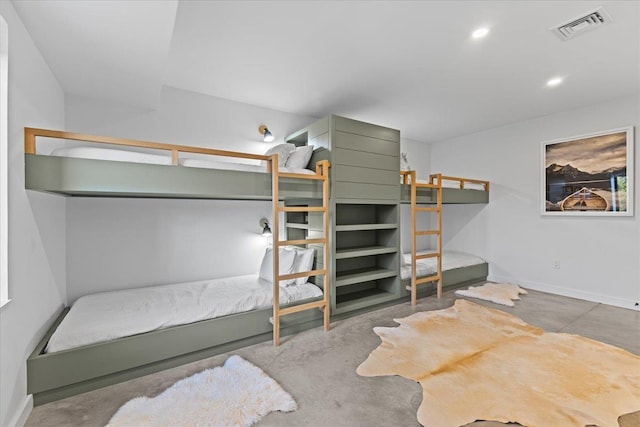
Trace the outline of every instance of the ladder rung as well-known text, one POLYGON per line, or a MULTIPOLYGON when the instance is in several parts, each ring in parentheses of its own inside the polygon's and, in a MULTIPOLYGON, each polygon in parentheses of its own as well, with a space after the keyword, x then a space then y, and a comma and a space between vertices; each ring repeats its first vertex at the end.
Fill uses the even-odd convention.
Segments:
MULTIPOLYGON (((417 278, 416 281, 416 286, 422 284, 441 279, 439 275, 435 275, 437 276, 433 276, 421 278, 417 278)), ((412 290, 412 286, 411 285, 407 285, 406 287, 405 285, 406 290, 410 291, 412 290)))
POLYGON ((284 275, 279 275, 277 278, 278 281, 295 279, 298 278, 304 277, 317 276, 327 274, 327 270, 325 269, 320 269, 318 270, 314 270, 303 272, 295 273, 284 275))
POLYGON ((322 175, 303 174, 295 173, 278 173, 279 178, 294 178, 298 179, 317 180, 322 180, 326 179, 326 177, 322 175))
POLYGON ((431 276, 419 278, 416 279, 416 283, 417 285, 434 281, 439 280, 440 280, 440 276, 438 275, 433 275, 435 276, 431 276))
POLYGON ((278 310, 280 315, 281 316, 290 314, 311 309, 318 308, 326 306, 326 301, 322 300, 320 301, 316 301, 312 302, 284 308, 278 310))
POLYGON ((420 231, 416 231, 415 234, 416 236, 431 235, 435 235, 440 234, 440 230, 424 230, 420 231))
POLYGON ((327 209, 325 207, 307 206, 286 206, 282 207, 278 207, 278 211, 285 212, 323 212, 327 209))
POLYGON ((429 212, 436 212, 440 211, 440 208, 438 207, 415 207, 416 211, 429 212))
POLYGON ((279 247, 282 246, 293 245, 316 244, 325 244, 327 239, 323 238, 317 238, 315 239, 310 239, 288 240, 278 241, 274 244, 279 247))
POLYGON ((416 187, 424 188, 428 188, 437 189, 441 187, 437 184, 421 183, 415 182, 416 187))
POLYGON ((436 253, 420 254, 415 256, 416 261, 417 260, 420 259, 424 259, 437 257, 441 256, 439 252, 434 252, 436 253))

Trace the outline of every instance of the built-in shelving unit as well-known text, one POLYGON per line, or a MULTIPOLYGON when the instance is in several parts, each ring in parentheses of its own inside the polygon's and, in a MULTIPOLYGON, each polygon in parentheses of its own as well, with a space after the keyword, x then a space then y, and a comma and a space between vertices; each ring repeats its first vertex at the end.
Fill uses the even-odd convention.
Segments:
MULTIPOLYGON (((329 116, 288 137, 287 142, 304 143, 329 149, 331 165, 331 245, 332 313, 338 314, 379 304, 401 297, 399 273, 400 258, 399 241, 399 221, 400 185, 399 177, 400 133, 396 130, 335 116, 329 116)), ((307 221, 291 217, 286 220, 290 239, 308 231, 303 224, 307 221)))

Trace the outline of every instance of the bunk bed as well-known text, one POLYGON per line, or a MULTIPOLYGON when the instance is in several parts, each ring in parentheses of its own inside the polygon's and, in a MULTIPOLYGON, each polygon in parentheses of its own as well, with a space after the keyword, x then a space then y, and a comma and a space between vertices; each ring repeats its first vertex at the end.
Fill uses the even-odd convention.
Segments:
MULTIPOLYGON (((442 204, 488 203, 488 186, 486 182, 438 175, 427 184, 419 183, 411 173, 400 175, 400 131, 338 116, 330 115, 286 137, 285 142, 299 147, 314 146, 308 167, 312 172, 282 170, 277 155, 259 155, 29 128, 25 128, 25 188, 73 197, 197 198, 271 201, 273 212, 272 232, 276 237, 283 228, 285 240, 273 239, 273 283, 309 277, 322 292, 322 297, 219 317, 147 332, 52 353, 45 353, 46 345, 69 310, 64 310, 27 361, 28 391, 34 394, 34 403, 40 404, 266 340, 271 336, 277 346, 281 336, 321 324, 328 330, 331 321, 407 300, 410 294, 404 287, 417 289, 417 278, 402 278, 404 259, 400 246, 400 203, 411 203, 414 215, 422 210, 436 212, 441 230, 442 204), (65 148, 50 155, 36 154, 36 137, 106 144, 110 147, 133 146, 137 154, 108 153, 112 160, 65 148), (312 271, 280 274, 280 249, 289 246, 307 247, 315 250, 315 264, 312 271), (245 166, 237 167, 192 157, 208 155, 243 159, 245 166), (159 150, 167 154, 157 159, 144 150, 159 150), (266 163, 262 166, 246 167, 247 161, 266 163), (442 183, 453 180, 457 184, 452 189, 442 183)), ((482 263, 443 271, 439 264, 436 272, 439 294, 443 285, 459 285, 486 280, 488 264, 482 263)), ((410 264, 426 262, 413 244, 410 264)), ((280 301, 280 286, 273 285, 272 301, 280 301)), ((413 220, 413 236, 420 235, 413 220)), ((416 289, 411 296, 415 302, 416 289)))
POLYGON ((482 258, 462 252, 445 252, 442 245, 443 211, 443 203, 488 203, 488 197, 490 184, 488 181, 456 177, 439 174, 432 174, 427 182, 421 182, 416 177, 416 171, 401 171, 403 191, 403 202, 411 204, 411 254, 403 255, 401 280, 406 290, 410 292, 412 305, 417 304, 418 285, 435 282, 437 297, 441 298, 444 285, 459 287, 468 284, 486 280, 488 273, 488 264, 482 258), (436 216, 436 227, 431 229, 418 229, 417 217, 419 213, 430 213, 436 216), (418 251, 418 237, 436 237, 435 249, 418 251))
MULTIPOLYGON (((239 200, 272 200, 272 174, 266 171, 226 169, 203 167, 203 162, 196 159, 181 159, 181 154, 217 156, 245 161, 266 161, 263 155, 244 153, 153 142, 132 140, 41 129, 25 128, 25 189, 71 196, 94 196, 103 197, 232 199, 239 200), (65 156, 65 151, 57 151, 62 155, 50 155, 36 154, 36 137, 106 144, 111 147, 132 147, 136 149, 154 150, 169 153, 159 162, 154 163, 149 160, 164 157, 149 153, 118 151, 131 154, 123 160, 114 160, 101 159, 96 156, 74 157, 65 156), (193 167, 171 167, 176 166, 189 166, 189 161, 193 167)), ((298 175, 294 177, 282 177, 279 183, 279 200, 293 198, 322 199, 322 180, 300 179, 298 175)), ((309 164, 310 169, 316 171, 321 162, 330 158, 326 148, 319 147, 313 151, 309 164)), ((107 149, 108 153, 113 154, 117 150, 107 149)), ((98 148, 89 147, 94 154, 98 148)))
MULTIPOLYGON (((261 155, 39 129, 25 128, 25 188, 72 196, 232 199, 237 200, 271 200, 273 212, 272 230, 273 240, 270 258, 265 257, 270 283, 254 276, 230 278, 224 283, 216 282, 207 289, 225 286, 229 289, 240 288, 259 292, 258 301, 235 301, 236 305, 246 306, 247 310, 223 311, 216 317, 206 314, 197 317, 189 310, 182 310, 188 319, 175 322, 153 319, 150 325, 115 336, 109 331, 96 340, 92 331, 75 344, 74 330, 53 343, 52 337, 64 329, 66 316, 86 321, 96 307, 109 301, 112 308, 117 291, 76 302, 83 310, 76 315, 75 306, 65 308, 27 360, 27 387, 37 405, 266 340, 271 336, 275 345, 279 345, 281 334, 293 333, 322 323, 327 331, 330 326, 330 280, 327 269, 311 265, 302 270, 281 269, 281 251, 313 245, 313 256, 328 257, 329 187, 329 165, 325 149, 314 150, 309 163, 315 171, 280 170, 277 154, 261 155), (312 213, 320 217, 322 231, 313 238, 279 239, 279 216, 283 213, 312 213), (37 137, 134 147, 135 153, 91 147, 69 150, 65 148, 50 155, 35 154, 37 137), (220 170, 213 161, 199 160, 190 165, 179 158, 185 153, 214 156, 264 162, 264 171, 224 165, 220 170), (145 153, 140 148, 167 151, 170 156, 145 153), (293 199, 298 204, 294 208, 283 203, 293 199), (281 289, 281 284, 296 283, 281 289)), ((205 283, 188 283, 123 291, 121 296, 132 300, 127 309, 134 312, 136 303, 169 291, 168 299, 172 300, 176 292, 190 294, 192 300, 202 300, 205 283)), ((101 324, 116 314, 107 310, 93 323, 101 324)), ((160 302, 153 313, 158 316, 168 306, 160 302)), ((123 326, 116 321, 113 330, 123 326)))

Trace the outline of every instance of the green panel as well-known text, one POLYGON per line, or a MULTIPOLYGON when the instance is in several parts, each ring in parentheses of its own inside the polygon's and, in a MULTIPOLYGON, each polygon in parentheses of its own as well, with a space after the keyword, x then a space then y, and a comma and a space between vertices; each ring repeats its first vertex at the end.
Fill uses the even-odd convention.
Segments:
POLYGON ((390 141, 400 143, 400 131, 393 129, 368 123, 337 116, 332 116, 334 126, 337 131, 341 131, 390 141))
POLYGON ((310 125, 307 129, 308 129, 309 139, 315 138, 319 135, 329 132, 329 116, 319 120, 310 125))
MULTIPOLYGON (((487 204, 489 201, 489 192, 480 190, 468 189, 443 188, 443 203, 448 204, 487 204)), ((436 199, 435 190, 422 188, 417 190, 418 203, 425 204, 432 204, 436 203, 436 199)), ((410 203, 410 185, 403 185, 401 187, 401 199, 402 203, 410 203)))
MULTIPOLYGON (((272 328, 268 318, 273 314, 271 309, 247 312, 169 328, 59 352, 42 354, 34 352, 27 361, 28 381, 28 393, 37 393, 91 380, 130 369, 160 362, 191 353, 261 334, 271 334, 272 328)), ((290 322, 297 320, 308 321, 321 318, 321 313, 314 310, 287 316, 290 322)), ((47 335, 38 348, 43 348, 50 334, 47 335)), ((53 334, 53 327, 49 332, 53 334)))
POLYGON ((395 185, 396 181, 400 182, 398 173, 396 171, 375 169, 360 167, 348 166, 337 164, 332 167, 332 171, 336 182, 355 182, 377 184, 395 185))
POLYGON ((399 302, 397 294, 387 292, 381 289, 376 288, 373 289, 347 294, 339 298, 334 313, 338 315, 348 312, 358 310, 362 312, 370 311, 377 306, 386 302, 395 301, 395 303, 399 302))
POLYGON ((342 132, 336 131, 333 143, 333 148, 342 148, 360 151, 377 153, 397 157, 400 155, 399 143, 370 137, 342 132))
MULTIPOLYGON (((468 284, 480 282, 486 280, 488 275, 488 263, 483 263, 475 265, 453 269, 443 271, 443 289, 459 287, 464 284, 468 284)), ((401 285, 402 295, 408 295, 411 293, 406 288, 406 286, 410 286, 410 279, 403 279, 401 285)), ((435 287, 435 282, 432 284, 417 285, 419 293, 425 289, 431 292, 435 287)))
POLYGON ((366 246, 364 247, 359 247, 336 250, 336 259, 341 259, 374 255, 384 254, 391 253, 396 253, 398 249, 394 246, 366 246))
POLYGON ((333 148, 332 150, 334 154, 333 159, 333 163, 341 165, 354 166, 365 168, 383 169, 396 172, 398 179, 398 183, 400 182, 399 167, 399 158, 397 157, 379 154, 346 149, 338 148, 333 148))
POLYGON ((465 189, 443 188, 443 199, 444 203, 453 204, 487 204, 489 201, 489 192, 487 191, 469 189, 465 189))
POLYGON ((332 192, 335 198, 340 199, 346 199, 348 200, 359 199, 393 200, 394 201, 399 200, 399 185, 385 185, 360 183, 338 182, 332 192))
MULTIPOLYGON (((199 198, 222 199, 271 200, 271 174, 262 173, 185 167, 99 160, 70 158, 27 154, 25 158, 25 189, 81 196, 175 198, 199 198)), ((280 179, 280 194, 282 199, 297 198, 322 198, 321 183, 316 180, 280 179)), ((326 150, 319 152, 318 157, 328 157, 326 150)))
POLYGON ((336 287, 365 282, 390 277, 397 276, 397 271, 380 268, 369 268, 371 269, 352 270, 342 273, 336 277, 336 287))
POLYGON ((324 133, 322 134, 317 136, 313 138, 309 139, 308 144, 318 148, 330 149, 329 135, 329 133, 324 133))
POLYGON ((372 224, 367 223, 367 224, 340 225, 335 226, 335 231, 340 232, 358 231, 369 230, 393 229, 398 228, 398 223, 390 224, 372 224))
POLYGON ((285 137, 285 141, 291 143, 298 145, 305 145, 309 143, 320 135, 329 132, 329 117, 326 117, 296 132, 285 137))

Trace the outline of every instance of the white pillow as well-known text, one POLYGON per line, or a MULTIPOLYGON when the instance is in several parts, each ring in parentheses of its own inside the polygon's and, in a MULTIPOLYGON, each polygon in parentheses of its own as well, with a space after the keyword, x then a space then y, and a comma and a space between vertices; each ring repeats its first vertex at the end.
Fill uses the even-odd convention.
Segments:
POLYGON ((299 147, 290 153, 285 166, 289 168, 304 169, 306 168, 312 155, 313 151, 313 146, 308 145, 299 147))
POLYGON ((410 171, 411 169, 410 165, 409 165, 407 153, 401 153, 401 159, 400 157, 401 163, 400 170, 403 171, 410 171))
POLYGON ((411 265, 411 254, 408 255, 408 261, 403 250, 401 248, 401 266, 404 266, 411 265))
MULTIPOLYGON (((312 248, 303 248, 291 246, 292 247, 286 247, 286 249, 294 251, 296 254, 294 265, 294 273, 308 272, 312 270, 315 256, 315 250, 312 248)), ((309 276, 297 278, 296 277, 295 282, 296 285, 303 285, 309 280, 309 276)))
MULTIPOLYGON (((296 148, 295 144, 287 143, 279 144, 269 149, 265 152, 265 155, 278 154, 278 167, 284 167, 290 155, 296 148)), ((262 161, 261 163, 264 167, 266 165, 266 161, 262 161)))
MULTIPOLYGON (((296 251, 284 250, 281 248, 279 252, 279 275, 293 274, 294 270, 294 266, 296 255, 296 251)), ((273 247, 268 247, 265 252, 258 277, 271 283, 273 282, 273 247)), ((280 281, 280 286, 285 286, 295 283, 294 279, 280 281)))

